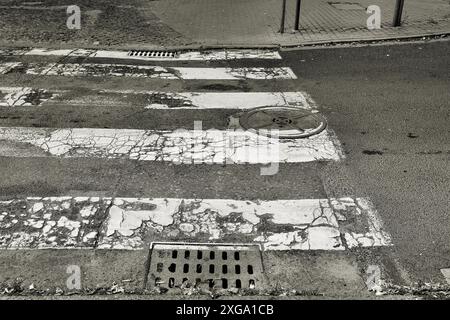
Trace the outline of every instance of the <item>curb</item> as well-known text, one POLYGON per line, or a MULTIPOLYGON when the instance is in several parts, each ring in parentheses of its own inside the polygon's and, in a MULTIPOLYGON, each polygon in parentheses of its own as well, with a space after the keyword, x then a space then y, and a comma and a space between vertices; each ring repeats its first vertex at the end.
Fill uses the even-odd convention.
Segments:
POLYGON ((381 37, 376 37, 369 39, 342 39, 334 41, 315 41, 302 44, 299 45, 295 44, 282 46, 280 50, 287 49, 294 49, 308 48, 318 46, 322 47, 325 46, 333 46, 349 44, 361 45, 368 44, 382 44, 386 42, 400 41, 403 42, 413 42, 423 40, 440 40, 449 36, 450 32, 444 32, 446 33, 439 32, 441 33, 432 33, 424 35, 403 36, 381 37))
MULTIPOLYGON (((301 43, 283 44, 278 43, 272 44, 255 44, 251 45, 233 44, 195 44, 175 46, 142 45, 134 44, 122 46, 109 46, 105 47, 99 46, 83 46, 83 49, 100 50, 121 50, 125 51, 132 50, 155 50, 178 51, 199 51, 225 49, 238 49, 285 50, 291 50, 316 47, 326 47, 344 45, 359 45, 399 41, 406 42, 411 41, 426 40, 424 38, 432 38, 427 40, 437 40, 434 38, 445 38, 450 36, 450 31, 448 32, 435 32, 423 34, 400 36, 384 36, 362 39, 352 39, 352 38, 333 40, 311 41, 301 43)), ((0 47, 22 49, 35 47, 36 48, 42 46, 31 46, 28 44, 16 44, 12 45, 4 44, 0 44, 0 47)), ((75 49, 80 46, 65 46, 48 44, 44 46, 49 49, 75 49)))

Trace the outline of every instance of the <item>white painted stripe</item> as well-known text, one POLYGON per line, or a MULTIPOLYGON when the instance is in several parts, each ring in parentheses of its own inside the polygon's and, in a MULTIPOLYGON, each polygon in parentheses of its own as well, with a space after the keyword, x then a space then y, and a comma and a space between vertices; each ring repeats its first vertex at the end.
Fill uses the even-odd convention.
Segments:
POLYGON ((448 285, 449 284, 450 286, 450 268, 445 268, 440 270, 444 277, 448 285))
POLYGON ((6 249, 77 248, 122 249, 132 250, 144 248, 149 245, 147 235, 151 234, 151 241, 168 242, 183 238, 188 242, 221 242, 252 243, 261 245, 264 250, 325 250, 340 251, 357 247, 392 246, 391 238, 381 225, 377 213, 368 199, 360 198, 283 200, 271 201, 242 201, 226 199, 183 199, 161 198, 156 199, 77 197, 52 197, 44 198, 34 197, 0 202, 0 248, 6 249))
POLYGON ((260 67, 250 68, 190 68, 174 68, 182 79, 200 79, 221 80, 219 79, 228 80, 251 79, 260 79, 264 80, 279 79, 297 79, 291 68, 286 67, 274 68, 264 68, 260 67))
POLYGON ((0 107, 26 107, 39 105, 48 100, 59 95, 61 91, 51 93, 44 89, 36 89, 28 87, 0 87, 0 107))
POLYGON ((86 57, 90 56, 96 52, 95 50, 81 49, 49 49, 39 48, 35 48, 30 50, 23 53, 23 55, 30 56, 69 56, 82 57, 86 57))
POLYGON ((2 48, 4 49, 0 49, 0 56, 20 56, 25 54, 29 50, 21 49, 16 49, 2 48))
MULTIPOLYGON (((142 106, 146 109, 249 109, 264 106, 296 106, 300 108, 311 110, 314 108, 314 104, 309 95, 303 92, 178 92, 168 92, 125 90, 94 90, 77 94, 70 90, 54 90, 20 87, 0 87, 0 106, 27 106, 32 105, 25 101, 37 92, 43 92, 48 93, 51 97, 60 96, 61 99, 51 101, 54 103, 63 103, 69 105, 101 105, 114 106, 116 101, 119 105, 123 105, 123 101, 119 101, 121 97, 133 95, 144 95, 148 101, 157 100, 159 103, 149 103, 142 106)), ((137 103, 133 101, 133 107, 137 103)), ((43 103, 48 100, 42 100, 43 103)))
POLYGON ((160 95, 168 100, 177 100, 183 102, 176 107, 172 107, 167 103, 150 104, 145 107, 147 109, 170 109, 174 108, 181 109, 248 109, 265 106, 297 106, 297 107, 310 110, 312 108, 305 93, 299 92, 192 92, 172 93, 155 92, 146 94, 160 95))
POLYGON ((11 70, 22 65, 21 64, 20 62, 2 62, 4 63, 0 63, 0 74, 5 74, 11 70))
POLYGON ((278 60, 282 58, 277 51, 265 50, 254 50, 249 49, 245 50, 220 50, 198 51, 194 51, 177 54, 175 57, 165 57, 167 58, 144 56, 129 56, 128 52, 120 51, 104 51, 100 50, 91 55, 91 57, 127 59, 154 61, 162 60, 167 61, 204 61, 225 60, 248 59, 267 59, 278 60))
POLYGON ((69 64, 50 63, 46 64, 30 63, 0 63, 0 73, 14 72, 14 68, 20 67, 20 71, 30 75, 51 76, 88 76, 95 77, 112 76, 142 78, 165 79, 175 80, 173 79, 193 80, 197 79, 204 80, 229 80, 252 79, 266 80, 277 79, 296 79, 294 72, 288 67, 283 67, 265 68, 261 67, 243 68, 205 68, 146 66, 129 65, 121 64, 96 64, 92 63, 80 64, 69 64))
POLYGON ((36 48, 31 50, 22 53, 22 54, 32 56, 78 56, 94 58, 130 59, 132 60, 155 61, 208 61, 225 60, 248 59, 263 59, 280 60, 281 57, 278 51, 270 50, 246 49, 238 50, 214 50, 196 51, 184 52, 177 54, 173 57, 140 56, 130 56, 128 51, 87 50, 85 49, 57 49, 59 50, 40 48, 36 48))
POLYGON ((325 131, 304 139, 280 140, 259 135, 248 131, 236 130, 178 130, 174 131, 154 130, 112 129, 77 128, 69 129, 37 128, 14 127, 2 127, 0 131, 0 156, 25 157, 31 156, 40 157, 53 156, 73 158, 120 158, 144 161, 161 161, 177 163, 199 163, 220 164, 243 163, 258 164, 308 162, 323 160, 341 160, 342 154, 339 145, 330 132, 325 131))

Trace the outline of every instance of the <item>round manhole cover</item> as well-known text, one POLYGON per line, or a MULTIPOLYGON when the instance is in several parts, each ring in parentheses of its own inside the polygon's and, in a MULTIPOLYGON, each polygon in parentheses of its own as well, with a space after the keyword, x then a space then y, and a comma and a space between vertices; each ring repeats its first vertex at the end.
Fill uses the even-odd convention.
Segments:
POLYGON ((259 134, 276 137, 283 139, 295 139, 308 137, 319 133, 325 129, 327 124, 325 118, 318 113, 314 113, 308 110, 288 106, 280 107, 265 106, 249 110, 240 116, 239 122, 242 127, 247 130, 254 130, 259 134))

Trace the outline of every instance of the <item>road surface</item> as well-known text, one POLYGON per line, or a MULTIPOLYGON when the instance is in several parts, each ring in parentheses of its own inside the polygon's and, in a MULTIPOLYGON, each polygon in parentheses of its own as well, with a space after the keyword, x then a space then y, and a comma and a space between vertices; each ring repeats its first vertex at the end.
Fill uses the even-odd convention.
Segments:
MULTIPOLYGON (((66 51, 2 50, 0 57, 0 196, 0 256, 0 282, 7 291, 16 283, 27 292, 38 294, 69 290, 66 280, 81 270, 82 289, 102 288, 139 292, 145 287, 150 291, 159 280, 165 288, 175 281, 175 294, 184 293, 182 270, 166 271, 175 251, 240 251, 255 269, 254 280, 236 269, 210 272, 217 278, 213 289, 207 281, 207 292, 241 286, 264 293, 294 292, 305 296, 322 295, 333 297, 372 297, 381 284, 413 285, 417 282, 446 283, 444 269, 450 268, 449 163, 449 41, 363 47, 282 51, 238 51, 182 54, 177 57, 129 57, 126 53, 89 50, 66 51), (292 107, 308 114, 322 114, 328 122, 324 130, 302 139, 278 139, 242 130, 239 118, 257 107, 292 107), (157 276, 155 243, 169 242, 162 264, 162 281, 157 276), (174 243, 201 243, 199 247, 170 247, 174 243), (263 250, 255 252, 240 244, 256 244, 263 250), (163 277, 173 272, 175 280, 163 277)), ((205 277, 207 263, 214 263, 218 270, 228 257, 206 259, 199 253, 198 260, 206 263, 196 272, 205 277)), ((191 263, 191 270, 183 271, 188 278, 196 276, 191 263)), ((271 116, 274 123, 288 119, 271 116)))

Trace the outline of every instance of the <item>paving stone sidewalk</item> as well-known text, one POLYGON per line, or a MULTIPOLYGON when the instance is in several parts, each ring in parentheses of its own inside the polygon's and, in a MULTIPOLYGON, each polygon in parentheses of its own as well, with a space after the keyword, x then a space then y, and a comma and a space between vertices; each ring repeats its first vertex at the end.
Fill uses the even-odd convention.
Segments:
POLYGON ((309 0, 301 0, 301 15, 300 32, 293 33, 296 0, 287 0, 285 30, 284 34, 279 33, 280 28, 282 0, 166 0, 151 2, 152 11, 165 23, 175 30, 190 37, 200 43, 208 45, 248 45, 269 44, 287 46, 307 44, 321 42, 333 42, 398 38, 439 34, 450 32, 450 0, 406 0, 403 15, 403 26, 396 28, 392 27, 396 0, 351 0, 347 1, 309 0), (379 5, 381 12, 382 28, 378 30, 368 30, 366 21, 369 16, 365 9, 370 5, 379 5))
POLYGON ((341 2, 324 0, 302 0, 300 32, 292 32, 295 12, 295 0, 287 0, 286 30, 285 34, 279 34, 282 0, 99 0, 95 1, 83 0, 51 0, 41 1, 13 0, 0 0, 0 46, 31 46, 65 48, 71 47, 98 48, 152 48, 194 46, 291 46, 331 42, 390 39, 445 34, 450 33, 450 0, 405 0, 405 4, 402 27, 392 28, 392 22, 396 0, 350 0, 341 2), (377 5, 381 7, 382 28, 378 30, 368 30, 366 24, 368 16, 365 9, 370 5, 377 5), (69 30, 66 25, 67 16, 66 7, 75 4, 81 8, 81 30, 69 30))

